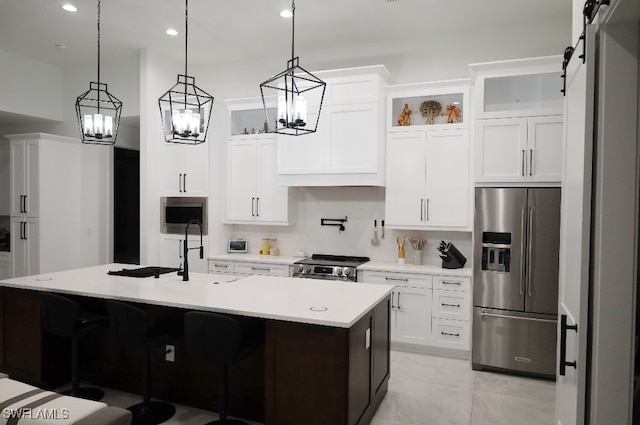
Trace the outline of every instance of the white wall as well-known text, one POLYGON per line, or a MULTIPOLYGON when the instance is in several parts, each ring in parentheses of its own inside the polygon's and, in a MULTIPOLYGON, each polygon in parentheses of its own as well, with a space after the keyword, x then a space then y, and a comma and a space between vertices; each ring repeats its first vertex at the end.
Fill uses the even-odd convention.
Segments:
POLYGON ((11 52, 0 50, 0 94, 0 111, 10 112, 44 119, 62 121, 64 117, 62 111, 63 69, 40 62, 11 52))

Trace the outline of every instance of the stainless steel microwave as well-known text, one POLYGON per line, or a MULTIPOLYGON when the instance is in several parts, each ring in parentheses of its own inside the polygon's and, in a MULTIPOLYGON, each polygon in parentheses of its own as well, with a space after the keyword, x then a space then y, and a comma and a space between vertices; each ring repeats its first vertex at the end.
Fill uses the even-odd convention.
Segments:
MULTIPOLYGON (((189 221, 193 219, 199 220, 202 224, 202 228, 203 234, 207 234, 207 197, 161 197, 161 233, 170 234, 184 234, 189 221)), ((191 225, 189 228, 189 234, 199 234, 201 229, 196 225, 191 225)))

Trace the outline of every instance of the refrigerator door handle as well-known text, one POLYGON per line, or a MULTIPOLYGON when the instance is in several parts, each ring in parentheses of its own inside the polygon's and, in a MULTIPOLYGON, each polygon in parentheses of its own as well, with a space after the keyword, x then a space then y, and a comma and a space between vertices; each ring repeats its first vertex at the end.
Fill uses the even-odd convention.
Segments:
POLYGON ((506 319, 523 320, 539 322, 542 322, 557 323, 557 320, 553 319, 532 318, 528 317, 513 316, 507 315, 497 314, 482 312, 481 315, 482 318, 486 317, 501 318, 506 319))
POLYGON ((533 221, 534 207, 529 208, 528 221, 528 236, 527 251, 528 249, 527 258, 527 264, 529 265, 527 275, 527 293, 529 297, 533 297, 532 280, 533 268, 530 266, 533 262, 533 247, 533 221))
POLYGON ((526 272, 525 267, 525 245, 524 241, 526 240, 526 221, 525 217, 527 210, 524 206, 521 210, 521 233, 523 241, 520 245, 520 274, 521 272, 520 281, 519 295, 524 295, 524 288, 526 276, 525 273, 526 272))

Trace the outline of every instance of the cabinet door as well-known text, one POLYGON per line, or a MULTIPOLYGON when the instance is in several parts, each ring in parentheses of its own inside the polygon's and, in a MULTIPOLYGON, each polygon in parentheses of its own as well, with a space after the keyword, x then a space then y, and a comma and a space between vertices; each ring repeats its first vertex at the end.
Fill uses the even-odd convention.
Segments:
POLYGON ((9 181, 10 185, 10 215, 22 215, 24 210, 23 198, 26 193, 26 179, 27 173, 25 155, 25 147, 23 141, 16 140, 10 142, 10 177, 9 181))
POLYGON ((387 225, 416 226, 425 226, 424 208, 426 201, 425 195, 426 191, 425 175, 426 171, 425 161, 426 153, 426 134, 423 130, 415 132, 389 133, 387 139, 387 147, 385 217, 387 225))
POLYGON ((27 140, 25 143, 26 178, 26 189, 24 202, 25 210, 25 214, 30 217, 37 217, 39 213, 39 161, 38 140, 27 140))
POLYGON ((428 131, 427 135, 426 168, 426 190, 427 196, 425 217, 427 226, 439 226, 466 227, 469 223, 469 202, 470 198, 469 185, 469 153, 468 130, 450 130, 428 131))
POLYGON ((289 191, 288 187, 278 186, 276 170, 277 164, 277 147, 276 138, 257 141, 257 177, 256 204, 255 206, 257 221, 264 222, 288 222, 288 195, 289 191))
POLYGON ((330 136, 329 137, 327 173, 377 173, 378 156, 377 158, 379 136, 377 127, 378 109, 377 103, 332 106, 327 109, 327 116, 329 123, 330 136))
MULTIPOLYGON (((184 237, 176 235, 161 236, 158 259, 158 266, 179 268, 183 267, 184 261, 184 237)), ((189 236, 188 248, 193 249, 189 251, 189 268, 190 272, 204 273, 208 273, 207 248, 206 237, 203 242, 204 250, 204 258, 200 260, 198 248, 200 244, 199 236, 189 236)))
POLYGON ((7 145, 0 145, 0 215, 11 215, 11 190, 10 186, 11 182, 10 165, 10 147, 7 145))
POLYGON ((409 287, 403 286, 396 286, 395 319, 395 335, 392 331, 392 340, 399 342, 418 344, 423 345, 429 343, 431 330, 431 289, 409 287))
POLYGON ((536 182, 561 182, 562 178, 563 164, 563 116, 542 116, 528 118, 528 171, 527 176, 529 181, 536 182))
POLYGON ((10 279, 11 278, 10 265, 8 261, 0 259, 0 280, 6 279, 10 279))
POLYGON ((160 161, 161 165, 159 168, 160 191, 162 195, 171 196, 184 196, 183 185, 184 169, 183 165, 182 146, 174 143, 164 143, 159 148, 160 161))
POLYGON ((524 182, 526 173, 527 135, 527 118, 509 118, 507 119, 500 119, 480 120, 476 121, 476 135, 475 164, 476 182, 524 182))
MULTIPOLYGON (((326 145, 328 140, 329 124, 329 118, 326 110, 322 110, 316 132, 300 136, 296 136, 277 134, 277 173, 286 175, 289 174, 314 174, 323 173, 326 167, 327 157, 327 149, 326 145)), ((319 118, 317 112, 308 111, 308 122, 314 122, 319 118)))
POLYGON ((39 273, 39 239, 38 222, 36 218, 18 217, 11 217, 11 229, 12 261, 12 271, 11 273, 14 278, 32 275, 39 273))
POLYGON ((256 203, 257 191, 256 187, 257 177, 257 157, 256 140, 245 139, 243 140, 236 140, 228 142, 227 157, 227 220, 232 221, 254 221, 256 218, 256 203))
POLYGON ((181 147, 183 159, 183 192, 188 196, 208 196, 209 176, 209 145, 210 141, 197 145, 186 145, 181 147))

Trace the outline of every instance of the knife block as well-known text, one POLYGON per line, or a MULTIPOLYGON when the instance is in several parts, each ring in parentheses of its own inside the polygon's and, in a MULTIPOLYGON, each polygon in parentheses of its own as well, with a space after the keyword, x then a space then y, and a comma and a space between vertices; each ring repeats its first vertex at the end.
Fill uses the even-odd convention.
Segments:
POLYGON ((456 269, 464 267, 466 261, 466 257, 458 251, 456 247, 451 243, 447 243, 445 248, 439 252, 443 253, 440 256, 442 260, 442 268, 449 269, 456 269))

